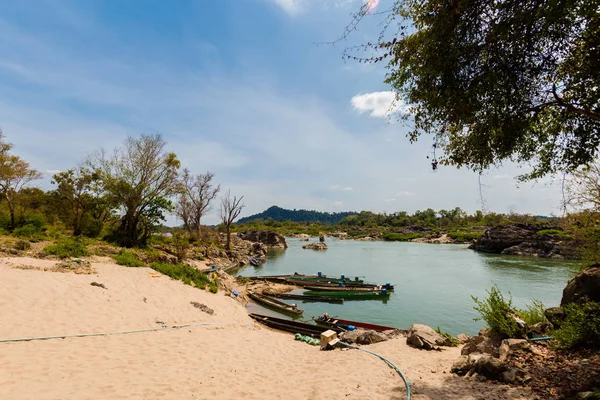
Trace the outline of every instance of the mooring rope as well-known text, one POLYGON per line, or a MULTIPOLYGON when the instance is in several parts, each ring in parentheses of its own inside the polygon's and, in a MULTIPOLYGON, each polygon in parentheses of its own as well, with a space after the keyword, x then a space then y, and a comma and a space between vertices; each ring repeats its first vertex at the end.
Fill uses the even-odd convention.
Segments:
POLYGON ((407 379, 401 370, 390 361, 384 357, 378 354, 352 345, 344 342, 339 342, 342 344, 350 348, 359 350, 377 357, 383 361, 396 371, 401 377, 406 387, 407 393, 407 400, 411 400, 411 391, 409 383, 407 379))
POLYGON ((149 332, 183 328, 187 327, 210 326, 223 326, 223 324, 207 323, 189 323, 191 324, 186 324, 166 326, 160 326, 162 327, 144 329, 127 331, 93 333, 73 334, 50 336, 22 338, 0 339, 0 343, 15 342, 34 341, 39 340, 62 339, 76 337, 106 336, 113 335, 119 335, 149 332))

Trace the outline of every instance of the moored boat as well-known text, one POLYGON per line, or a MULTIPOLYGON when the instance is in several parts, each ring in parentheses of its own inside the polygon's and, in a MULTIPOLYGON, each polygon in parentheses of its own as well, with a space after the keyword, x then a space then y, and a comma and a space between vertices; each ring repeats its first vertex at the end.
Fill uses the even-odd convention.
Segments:
POLYGON ((312 296, 327 296, 339 298, 343 298, 345 300, 386 300, 390 298, 390 293, 384 290, 378 291, 312 291, 312 290, 304 293, 304 294, 312 296))
POLYGON ((316 323, 319 324, 330 327, 335 327, 347 330, 353 330, 353 328, 360 328, 378 331, 382 331, 393 330, 398 329, 393 327, 356 321, 348 320, 337 318, 329 317, 326 315, 315 318, 313 318, 316 323))
POLYGON ((257 293, 253 292, 248 292, 249 297, 259 303, 268 307, 276 310, 280 312, 298 316, 302 314, 304 310, 298 309, 295 305, 291 305, 280 301, 274 298, 257 293))
MULTIPOLYGON (((338 287, 340 284, 340 282, 321 281, 303 280, 294 279, 293 277, 287 279, 288 283, 303 287, 304 286, 327 286, 338 287)), ((342 282, 344 287, 375 287, 380 285, 374 284, 364 283, 348 282, 342 282)))
POLYGON ((260 323, 275 329, 281 330, 292 333, 298 333, 316 338, 320 337, 321 333, 329 329, 333 330, 338 333, 342 332, 345 330, 335 327, 326 327, 283 319, 269 316, 251 313, 249 316, 260 323))
POLYGON ((296 299, 304 301, 326 302, 339 303, 343 303, 343 298, 337 298, 326 296, 311 296, 300 294, 289 294, 276 294, 273 296, 277 298, 288 299, 296 299))
POLYGON ((356 287, 334 286, 305 286, 304 288, 308 290, 314 291, 343 292, 374 292, 381 291, 382 288, 377 286, 371 287, 356 287))

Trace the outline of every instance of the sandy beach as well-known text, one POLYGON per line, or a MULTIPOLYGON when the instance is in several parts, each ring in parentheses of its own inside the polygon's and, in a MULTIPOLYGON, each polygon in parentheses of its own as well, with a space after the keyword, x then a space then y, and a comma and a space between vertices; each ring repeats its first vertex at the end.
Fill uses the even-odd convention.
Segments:
MULTIPOLYGON (((239 300, 224 293, 212 294, 160 275, 148 268, 127 268, 110 263, 108 259, 91 263, 97 273, 87 275, 39 270, 55 265, 56 261, 21 258, 1 258, 0 266, 0 340, 31 337, 140 330, 183 324, 207 324, 176 329, 106 336, 62 338, 42 341, 0 342, 0 399, 303 399, 406 399, 406 393, 400 377, 376 357, 356 350, 324 352, 315 347, 293 340, 293 335, 271 330, 253 321, 239 300), (213 316, 193 306, 190 302, 198 302, 214 310, 213 316), (91 286, 92 281, 107 287, 91 286), (15 268, 23 266, 39 269, 15 268)), ((364 347, 385 356, 403 370, 411 383, 414 399, 526 399, 531 397, 513 388, 455 377, 449 371, 461 348, 452 348, 439 352, 427 352, 408 347, 404 337, 364 347)))

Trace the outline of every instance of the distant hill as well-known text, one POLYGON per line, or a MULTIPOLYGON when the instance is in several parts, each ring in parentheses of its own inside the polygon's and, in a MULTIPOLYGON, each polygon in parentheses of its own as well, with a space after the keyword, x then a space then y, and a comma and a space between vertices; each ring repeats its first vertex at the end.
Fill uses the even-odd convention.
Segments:
POLYGON ((300 222, 304 222, 308 223, 317 222, 324 224, 333 225, 337 224, 343 218, 353 215, 359 214, 355 212, 344 212, 334 213, 322 212, 311 210, 289 210, 281 208, 277 206, 272 206, 261 213, 239 219, 236 224, 242 224, 257 220, 260 221, 264 221, 270 219, 281 222, 285 221, 300 222))

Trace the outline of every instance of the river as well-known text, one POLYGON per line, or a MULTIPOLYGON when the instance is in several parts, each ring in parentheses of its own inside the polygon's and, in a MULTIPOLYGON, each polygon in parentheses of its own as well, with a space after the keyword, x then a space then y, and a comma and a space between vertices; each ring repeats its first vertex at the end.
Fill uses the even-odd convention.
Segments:
MULTIPOLYGON (((406 329, 413 323, 422 323, 455 334, 461 333, 476 334, 484 325, 482 321, 473 321, 479 314, 473 309, 474 303, 471 296, 486 297, 486 292, 495 282, 507 298, 511 295, 515 306, 521 308, 530 303, 533 298, 541 300, 546 307, 559 305, 563 289, 567 282, 577 271, 577 263, 568 261, 484 254, 469 250, 466 245, 449 244, 445 245, 404 242, 392 242, 340 240, 327 238, 328 251, 303 250, 301 246, 307 243, 296 239, 288 239, 289 249, 270 252, 266 263, 260 267, 247 267, 238 273, 243 276, 290 274, 294 273, 313 274, 320 272, 332 276, 343 274, 347 277, 364 276, 366 281, 382 284, 389 281, 396 286, 388 301, 347 301, 343 304, 317 303, 295 300, 300 308, 304 310, 304 321, 327 312, 330 316, 393 326, 406 329)), ((253 304, 250 310, 273 315, 277 314, 253 304)))

